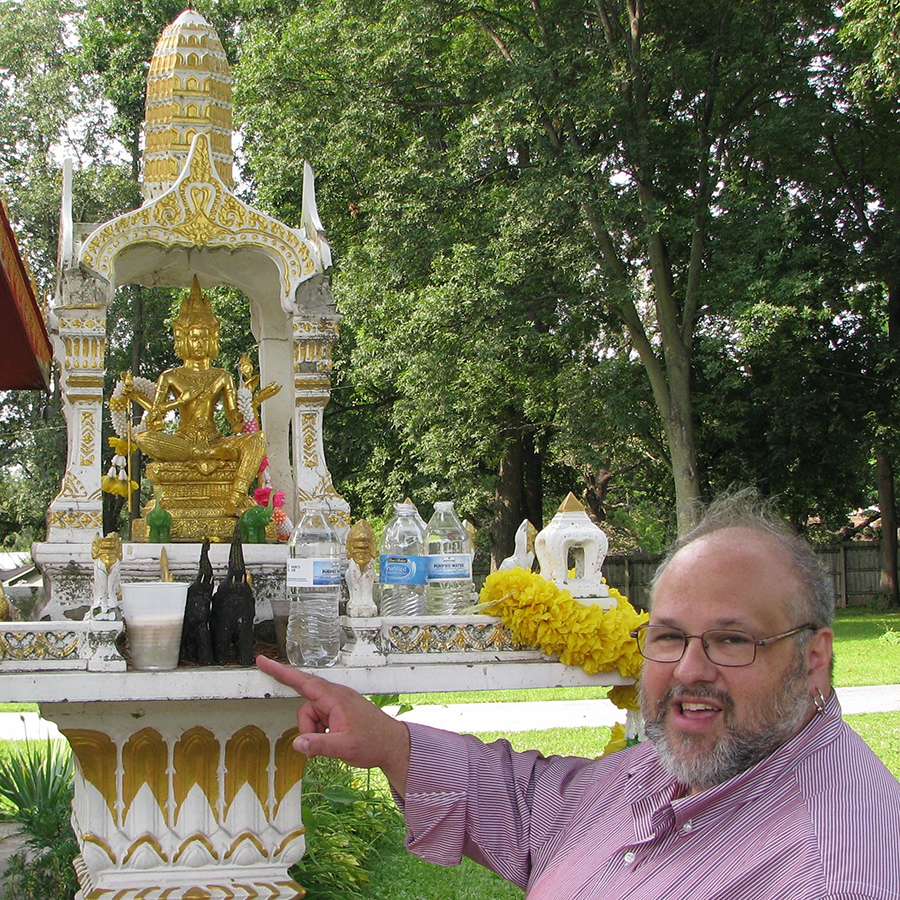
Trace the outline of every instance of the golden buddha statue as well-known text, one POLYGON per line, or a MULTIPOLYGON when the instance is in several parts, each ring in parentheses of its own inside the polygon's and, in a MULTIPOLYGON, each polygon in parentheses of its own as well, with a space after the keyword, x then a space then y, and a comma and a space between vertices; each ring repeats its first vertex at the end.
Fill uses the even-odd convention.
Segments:
MULTIPOLYGON (((230 373, 211 364, 219 352, 219 323, 195 275, 190 294, 183 301, 173 325, 175 353, 184 364, 165 370, 159 377, 152 402, 135 390, 131 373, 123 373, 124 395, 147 409, 143 422, 147 428, 136 432, 133 439, 142 452, 155 461, 147 467, 147 477, 159 491, 161 501, 173 517, 171 540, 230 540, 235 518, 254 504, 248 493, 265 453, 265 434, 258 430, 243 432, 244 419, 238 407, 235 385, 230 373), (214 414, 220 404, 233 432, 224 435, 216 425, 214 414), (165 431, 166 417, 175 411, 178 421, 174 431, 165 431)), ((145 539, 145 528, 135 522, 134 540, 145 539)), ((154 507, 152 500, 144 514, 154 507)))

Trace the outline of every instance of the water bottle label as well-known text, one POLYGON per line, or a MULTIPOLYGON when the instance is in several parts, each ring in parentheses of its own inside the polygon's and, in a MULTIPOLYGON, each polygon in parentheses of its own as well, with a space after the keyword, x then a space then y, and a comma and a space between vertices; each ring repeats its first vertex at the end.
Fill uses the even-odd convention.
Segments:
POLYGON ((381 584, 394 584, 423 585, 427 583, 428 557, 422 556, 407 556, 388 554, 381 554, 379 568, 379 579, 381 584))
POLYGON ((432 555, 428 557, 428 568, 427 577, 429 581, 434 580, 471 579, 472 575, 472 558, 470 554, 445 554, 443 555, 432 555))
POLYGON ((286 582, 288 588, 297 588, 321 586, 333 586, 340 585, 341 573, 340 561, 335 559, 293 558, 287 560, 286 582))

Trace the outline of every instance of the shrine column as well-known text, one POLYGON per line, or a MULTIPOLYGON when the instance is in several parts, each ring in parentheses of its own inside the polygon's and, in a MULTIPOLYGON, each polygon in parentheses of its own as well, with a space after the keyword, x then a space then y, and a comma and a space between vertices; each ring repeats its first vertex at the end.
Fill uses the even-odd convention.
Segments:
MULTIPOLYGON (((51 314, 51 334, 56 362, 59 366, 62 408, 67 425, 67 462, 60 492, 50 505, 48 512, 48 542, 90 543, 102 530, 101 474, 102 470, 102 414, 106 335, 106 307, 96 299, 101 290, 96 286, 92 305, 78 305, 67 302, 66 295, 51 314)), ((75 279, 84 283, 92 279, 73 273, 75 279)), ((82 292, 91 285, 81 284, 82 292)))
POLYGON ((341 540, 345 540, 350 523, 349 504, 335 492, 325 458, 323 436, 323 412, 330 398, 331 350, 337 338, 339 317, 335 315, 310 318, 300 315, 294 316, 292 325, 294 345, 294 410, 293 425, 294 477, 297 505, 295 523, 305 507, 312 506, 325 509, 341 540))

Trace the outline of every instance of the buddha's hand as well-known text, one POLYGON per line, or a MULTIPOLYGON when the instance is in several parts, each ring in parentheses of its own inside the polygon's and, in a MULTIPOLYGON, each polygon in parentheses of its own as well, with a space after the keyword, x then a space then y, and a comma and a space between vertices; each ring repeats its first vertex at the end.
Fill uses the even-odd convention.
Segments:
POLYGON ((159 431, 163 429, 164 425, 164 411, 158 408, 155 408, 148 411, 144 417, 143 421, 150 430, 155 431, 159 431))

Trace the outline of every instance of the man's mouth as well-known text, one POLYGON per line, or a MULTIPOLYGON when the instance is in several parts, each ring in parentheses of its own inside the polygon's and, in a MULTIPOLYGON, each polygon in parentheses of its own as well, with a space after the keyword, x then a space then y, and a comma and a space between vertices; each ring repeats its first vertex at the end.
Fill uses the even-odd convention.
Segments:
POLYGON ((715 714, 721 711, 721 707, 714 705, 698 701, 683 701, 679 703, 676 701, 674 705, 680 709, 681 714, 688 718, 704 718, 715 714))

